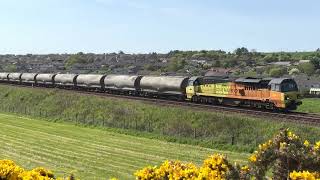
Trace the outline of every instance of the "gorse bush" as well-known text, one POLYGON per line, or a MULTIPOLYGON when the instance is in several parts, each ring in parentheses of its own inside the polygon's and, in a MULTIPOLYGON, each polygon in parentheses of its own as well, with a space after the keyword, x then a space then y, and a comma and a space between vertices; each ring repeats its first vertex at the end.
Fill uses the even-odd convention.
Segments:
POLYGON ((39 167, 29 171, 25 170, 22 168, 16 165, 13 161, 9 160, 0 160, 0 180, 74 180, 75 178, 71 175, 70 177, 64 178, 56 178, 52 172, 52 171, 44 169, 45 168, 39 167))
POLYGON ((167 179, 188 179, 192 180, 201 179, 222 179, 224 178, 239 179, 239 174, 235 168, 229 163, 223 155, 217 154, 211 156, 205 160, 201 168, 196 167, 193 163, 182 163, 179 161, 166 161, 159 167, 147 167, 135 173, 137 179, 141 180, 160 179, 158 180, 167 179))
POLYGON ((233 165, 229 163, 225 156, 218 154, 213 155, 206 159, 200 169, 191 163, 184 164, 178 161, 166 161, 159 167, 147 167, 134 173, 138 180, 173 180, 180 179, 201 180, 214 179, 212 180, 233 179, 249 180, 252 179, 267 179, 266 172, 272 170, 272 179, 313 180, 320 179, 320 140, 313 145, 308 142, 310 141, 303 141, 296 135, 287 129, 283 130, 272 139, 263 144, 259 145, 258 149, 250 156, 248 164, 241 167, 238 165, 233 165))

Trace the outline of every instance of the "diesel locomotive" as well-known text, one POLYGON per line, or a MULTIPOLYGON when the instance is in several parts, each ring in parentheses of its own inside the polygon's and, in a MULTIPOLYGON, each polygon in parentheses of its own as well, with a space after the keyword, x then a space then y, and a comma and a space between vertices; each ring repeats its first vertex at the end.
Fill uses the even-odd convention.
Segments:
POLYGON ((97 91, 105 93, 121 94, 154 98, 161 98, 209 104, 219 104, 237 106, 242 106, 274 110, 295 110, 301 103, 300 97, 297 85, 293 78, 250 78, 208 77, 196 76, 192 77, 182 76, 152 76, 130 75, 118 75, 112 74, 108 75, 100 74, 48 74, 26 73, 0 73, 0 82, 37 86, 52 87, 70 89, 93 91, 97 91))

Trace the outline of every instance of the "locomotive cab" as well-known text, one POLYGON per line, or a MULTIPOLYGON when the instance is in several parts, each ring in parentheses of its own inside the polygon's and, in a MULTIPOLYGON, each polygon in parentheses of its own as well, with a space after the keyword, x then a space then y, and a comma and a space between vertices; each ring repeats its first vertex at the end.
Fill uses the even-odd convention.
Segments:
POLYGON ((298 107, 297 106, 302 104, 301 100, 299 100, 300 98, 299 91, 298 93, 298 88, 296 83, 293 79, 287 78, 275 78, 277 79, 273 79, 270 81, 268 86, 271 91, 271 98, 276 97, 274 96, 282 97, 280 98, 280 102, 276 102, 282 105, 280 106, 284 109, 289 110, 294 110, 298 107))
POLYGON ((198 88, 199 84, 200 84, 198 79, 200 78, 198 76, 194 76, 190 78, 189 78, 187 87, 186 88, 187 99, 189 100, 195 95, 198 90, 198 88))

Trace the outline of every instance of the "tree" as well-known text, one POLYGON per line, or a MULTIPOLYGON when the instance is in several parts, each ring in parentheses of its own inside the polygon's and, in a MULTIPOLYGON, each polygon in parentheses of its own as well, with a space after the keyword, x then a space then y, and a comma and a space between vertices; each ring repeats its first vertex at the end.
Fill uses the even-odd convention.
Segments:
POLYGON ((243 47, 239 48, 237 48, 234 52, 235 54, 239 56, 244 55, 248 55, 249 54, 249 50, 247 48, 243 47))
POLYGON ((170 71, 174 71, 172 72, 177 71, 181 69, 184 68, 185 64, 186 66, 186 61, 182 59, 182 60, 178 58, 171 58, 171 61, 169 62, 168 69, 170 71))
POLYGON ((318 57, 313 57, 310 62, 311 63, 314 65, 315 69, 320 69, 320 58, 318 57))
POLYGON ((216 67, 221 67, 221 62, 218 60, 214 62, 213 66, 216 67))
POLYGON ((146 64, 144 67, 144 69, 151 71, 156 71, 157 69, 157 67, 152 65, 153 64, 146 64))
POLYGON ((89 63, 89 60, 86 58, 84 53, 80 52, 79 53, 71 55, 66 61, 65 65, 66 67, 70 67, 75 64, 78 63, 82 64, 89 63))
POLYGON ((316 71, 314 70, 316 70, 314 65, 313 64, 308 62, 309 63, 305 63, 299 64, 299 65, 298 67, 300 71, 310 76, 311 75, 316 71))
POLYGON ((271 69, 270 68, 269 75, 272 77, 280 77, 287 73, 286 69, 278 67, 276 67, 271 69))
POLYGON ((295 68, 294 68, 289 71, 289 75, 296 75, 300 73, 299 69, 295 68))
POLYGON ((269 54, 262 58, 263 60, 264 61, 268 62, 267 63, 275 62, 279 59, 278 58, 275 54, 269 54))
POLYGON ((289 61, 293 58, 291 58, 291 54, 287 53, 281 53, 278 57, 279 61, 289 61))
POLYGON ((7 65, 4 67, 3 68, 4 71, 9 72, 16 72, 17 70, 17 66, 14 64, 11 64, 7 65))

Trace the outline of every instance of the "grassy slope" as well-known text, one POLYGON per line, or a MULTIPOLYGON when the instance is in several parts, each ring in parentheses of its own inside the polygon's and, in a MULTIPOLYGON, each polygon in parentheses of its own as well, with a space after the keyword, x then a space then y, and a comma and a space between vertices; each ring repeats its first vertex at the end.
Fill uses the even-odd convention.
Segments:
POLYGON ((303 99, 303 104, 300 106, 299 107, 297 111, 301 112, 314 113, 319 113, 320 115, 320 98, 305 98, 307 99, 303 99))
POLYGON ((110 176, 125 179, 132 178, 133 172, 147 165, 157 165, 167 159, 177 159, 185 161, 191 161, 199 164, 208 155, 217 152, 227 154, 230 159, 241 163, 245 161, 248 155, 244 154, 229 152, 225 152, 194 146, 177 144, 126 135, 108 131, 77 126, 65 123, 56 123, 33 119, 14 115, 4 114, 0 114, 0 139, 1 143, 0 154, 0 160, 5 158, 14 160, 20 165, 28 169, 38 166, 42 166, 54 170, 58 175, 68 174, 72 171, 76 170, 76 175, 82 179, 103 179, 110 176))
POLYGON ((33 117, 46 116, 46 119, 62 121, 71 121, 78 124, 85 124, 90 126, 115 128, 127 133, 146 137, 162 139, 188 144, 196 144, 205 147, 226 150, 248 152, 252 152, 258 145, 270 138, 282 128, 290 128, 301 136, 309 138, 312 142, 320 136, 320 128, 290 123, 278 122, 257 119, 231 114, 224 113, 195 111, 191 109, 172 107, 165 107, 148 104, 140 102, 121 99, 107 98, 103 98, 95 96, 78 94, 73 92, 67 92, 54 89, 42 89, 22 88, 0 85, 0 112, 4 112, 13 111, 20 114, 27 114, 33 117))

